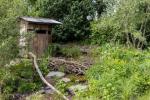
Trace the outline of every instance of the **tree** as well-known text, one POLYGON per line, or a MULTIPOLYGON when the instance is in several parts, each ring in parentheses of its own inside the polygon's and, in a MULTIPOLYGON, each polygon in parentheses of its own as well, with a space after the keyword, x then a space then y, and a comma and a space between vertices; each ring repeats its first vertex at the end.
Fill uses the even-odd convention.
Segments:
MULTIPOLYGON (((87 18, 87 16, 91 16, 89 17, 94 18, 95 6, 93 3, 93 0, 57 0, 38 0, 36 3, 37 7, 36 8, 39 12, 39 16, 45 17, 52 18, 56 19, 62 22, 63 24, 62 26, 58 26, 54 28, 53 34, 57 41, 68 41, 81 40, 89 37, 90 33, 90 22, 87 18)), ((99 13, 100 15, 104 8, 102 7, 100 7, 96 9, 100 10, 99 11, 99 13)), ((100 2, 100 0, 99 0, 99 4, 100 2)), ((98 7, 98 5, 96 6, 98 7)), ((102 3, 102 0, 101 1, 102 3)))
POLYGON ((0 5, 0 67, 3 66, 15 57, 17 56, 18 48, 17 50, 18 37, 19 33, 18 29, 19 29, 17 22, 17 18, 20 16, 27 14, 26 6, 24 1, 18 0, 12 0, 10 3, 10 0, 1 0, 0 3, 1 7, 0 5))
MULTIPOLYGON (((144 1, 138 0, 120 0, 116 6, 115 4, 115 10, 110 14, 105 14, 100 20, 93 23, 92 26, 93 33, 92 35, 94 39, 95 42, 101 43, 103 42, 118 41, 122 43, 126 42, 127 45, 129 45, 133 46, 137 48, 143 48, 144 44, 145 46, 147 41, 147 36, 145 36, 146 32, 148 35, 150 32, 148 27, 147 26, 149 22, 149 12, 150 12, 149 8, 150 4, 149 5, 149 0, 142 0, 144 1)), ((109 12, 108 10, 107 13, 109 12)))

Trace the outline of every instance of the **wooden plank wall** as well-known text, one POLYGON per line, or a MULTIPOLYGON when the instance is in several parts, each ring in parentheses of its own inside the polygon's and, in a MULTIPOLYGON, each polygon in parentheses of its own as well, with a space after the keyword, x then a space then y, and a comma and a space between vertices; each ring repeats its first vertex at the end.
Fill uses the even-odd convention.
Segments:
POLYGON ((20 22, 20 37, 19 42, 20 50, 20 54, 22 57, 26 57, 24 56, 27 55, 28 52, 31 51, 39 57, 42 55, 47 48, 50 43, 52 43, 52 35, 50 34, 48 34, 48 32, 51 33, 51 31, 52 27, 49 25, 40 24, 30 23, 26 21, 22 20, 20 22), (31 31, 34 32, 36 30, 44 30, 47 32, 43 33, 32 33, 34 34, 31 40, 27 41, 24 35, 26 33, 31 31))
POLYGON ((23 20, 21 20, 20 23, 20 32, 19 45, 19 49, 20 47, 19 51, 19 55, 22 57, 27 57, 27 53, 28 51, 26 47, 27 45, 27 41, 25 35, 25 33, 27 33, 28 22, 27 22, 23 20))
POLYGON ((48 25, 41 25, 33 24, 29 24, 29 29, 46 30, 45 31, 47 32, 45 33, 35 33, 35 37, 34 35, 31 46, 32 47, 32 51, 35 55, 36 53, 36 56, 40 57, 48 47, 48 45, 52 42, 52 38, 51 34, 48 34, 48 31, 52 32, 51 31, 51 27, 48 25))
POLYGON ((35 55, 36 53, 36 56, 40 57, 46 49, 47 48, 49 43, 48 42, 48 34, 36 34, 34 38, 33 37, 32 46, 32 50, 35 55))

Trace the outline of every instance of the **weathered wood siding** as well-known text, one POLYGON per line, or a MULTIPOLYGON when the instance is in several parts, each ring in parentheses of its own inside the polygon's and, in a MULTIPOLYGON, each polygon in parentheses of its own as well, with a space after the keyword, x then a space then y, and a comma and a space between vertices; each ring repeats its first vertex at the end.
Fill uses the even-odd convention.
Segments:
POLYGON ((19 48, 19 55, 22 57, 26 56, 28 51, 26 47, 27 46, 27 42, 25 37, 25 33, 27 33, 28 24, 29 23, 23 20, 21 20, 20 23, 20 33, 19 46, 20 50, 19 48))
POLYGON ((20 56, 25 57, 26 57, 28 52, 31 51, 39 57, 40 57, 47 48, 48 46, 52 41, 52 37, 51 33, 52 25, 44 24, 40 24, 29 22, 24 20, 20 20, 20 37, 19 42, 20 52, 20 56), (34 35, 33 36, 30 40, 27 40, 25 36, 25 32, 26 33, 29 32, 33 32, 34 35))
POLYGON ((48 36, 44 34, 36 34, 34 38, 33 37, 32 45, 33 53, 37 55, 38 57, 41 56, 44 51, 48 46, 48 36))
POLYGON ((41 24, 29 23, 28 28, 28 29, 32 29, 37 30, 35 29, 45 30, 49 30, 49 25, 41 24))
POLYGON ((28 30, 33 30, 31 29, 36 30, 45 30, 45 31, 43 34, 42 32, 38 33, 35 32, 35 34, 32 41, 31 42, 31 49, 33 50, 31 50, 35 55, 36 53, 36 56, 40 57, 48 47, 48 46, 52 41, 52 39, 51 34, 50 34, 48 34, 49 30, 50 32, 51 33, 51 28, 49 25, 41 25, 33 24, 29 24, 28 30))
POLYGON ((50 43, 52 42, 52 38, 51 31, 52 27, 50 25, 46 24, 38 24, 32 23, 22 20, 20 22, 20 38, 19 42, 20 50, 20 54, 22 57, 26 57, 24 56, 27 55, 28 52, 31 51, 39 57, 40 57, 47 48, 49 44, 50 43), (27 41, 25 37, 25 33, 27 33, 28 32, 33 32, 34 35, 33 36, 31 40, 29 41, 27 41), (40 32, 37 32, 38 31, 40 32))

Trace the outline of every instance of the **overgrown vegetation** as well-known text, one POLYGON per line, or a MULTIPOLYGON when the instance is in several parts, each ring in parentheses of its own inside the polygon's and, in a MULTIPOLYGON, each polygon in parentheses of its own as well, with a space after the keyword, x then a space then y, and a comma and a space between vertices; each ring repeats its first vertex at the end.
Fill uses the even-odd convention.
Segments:
POLYGON ((143 48, 148 45, 149 45, 149 36, 148 34, 150 33, 149 28, 150 16, 149 18, 150 8, 150 1, 148 0, 120 0, 119 3, 114 4, 116 5, 114 11, 109 14, 110 13, 109 11, 104 15, 97 21, 94 21, 92 25, 92 37, 94 38, 93 41, 94 43, 103 44, 109 42, 117 42, 125 44, 132 46, 136 48, 143 48))
POLYGON ((81 51, 79 47, 75 46, 74 47, 71 45, 65 45, 61 44, 63 45, 57 44, 51 44, 48 48, 46 52, 45 51, 46 55, 49 55, 53 57, 59 56, 63 57, 72 58, 77 58, 81 55, 81 51))
POLYGON ((121 100, 129 100, 136 99, 136 100, 140 97, 146 95, 150 90, 150 83, 149 85, 150 79, 150 73, 149 75, 150 67, 149 69, 150 59, 149 61, 150 55, 149 50, 145 51, 135 50, 137 49, 131 48, 128 49, 125 47, 117 45, 108 44, 94 49, 93 54, 94 58, 98 62, 92 66, 87 72, 87 77, 89 84, 89 88, 88 92, 82 94, 85 94, 81 96, 88 97, 94 97, 98 99, 102 99, 121 100))
MULTIPOLYGON (((1 90, 1 96, 2 94, 5 99, 18 99, 16 98, 15 98, 15 94, 16 96, 18 92, 19 95, 24 94, 29 95, 31 93, 37 90, 41 89, 41 88, 43 85, 38 75, 35 70, 35 68, 34 68, 31 60, 23 60, 21 61, 16 64, 9 65, 8 67, 2 68, 0 69, 1 73, 0 76, 1 82, 0 80, 1 90)), ((49 71, 50 70, 46 67, 48 67, 48 63, 46 59, 44 60, 43 58, 43 60, 39 62, 40 68, 41 69, 42 69, 43 74, 46 75, 49 71)))
POLYGON ((12 0, 11 2, 8 0, 1 0, 0 3, 0 67, 4 67, 5 64, 9 63, 12 59, 17 57, 18 55, 18 33, 19 35, 18 27, 19 29, 17 22, 17 17, 22 16, 27 14, 27 6, 25 2, 20 0, 12 0))
POLYGON ((53 35, 54 41, 60 42, 77 41, 88 38, 91 33, 90 30, 90 23, 92 19, 93 21, 95 14, 95 10, 98 10, 98 16, 100 16, 102 12, 103 12, 105 8, 105 3, 104 5, 103 0, 95 0, 99 2, 95 2, 94 4, 93 0, 56 0, 48 0, 40 1, 42 0, 37 0, 35 3, 36 6, 35 7, 37 8, 33 9, 33 10, 38 12, 39 16, 46 17, 54 18, 62 22, 64 24, 61 26, 56 26, 53 31, 53 35))
MULTIPOLYGON (((150 0, 10 0, 0 0, 0 99, 10 99, 8 100, 16 99, 16 95, 20 94, 30 94, 40 89, 43 85, 34 69, 31 61, 23 59, 18 57, 19 49, 18 43, 19 33, 19 27, 17 18, 20 16, 27 16, 46 17, 56 19, 64 24, 59 26, 54 26, 53 31, 53 41, 60 43, 64 42, 68 42, 81 41, 82 44, 87 44, 98 45, 98 47, 92 49, 92 53, 90 57, 95 60, 93 65, 87 70, 86 75, 89 87, 87 91, 82 92, 78 91, 74 99, 95 100, 100 100, 98 99, 107 100, 148 100, 150 96, 150 52, 149 48, 150 44, 150 0)), ((78 46, 74 47, 70 45, 54 44, 50 44, 49 48, 45 52, 39 61, 38 61, 40 68, 45 76, 50 70, 48 67, 50 57, 59 57, 75 59, 79 59, 82 54, 80 49, 78 46)), ((63 92, 65 91, 67 85, 60 82, 55 85, 63 92)), ((42 95, 37 95, 38 99, 46 98, 42 95)), ((36 99, 36 95, 30 98, 36 99)), ((64 68, 58 70, 64 71, 64 68)))

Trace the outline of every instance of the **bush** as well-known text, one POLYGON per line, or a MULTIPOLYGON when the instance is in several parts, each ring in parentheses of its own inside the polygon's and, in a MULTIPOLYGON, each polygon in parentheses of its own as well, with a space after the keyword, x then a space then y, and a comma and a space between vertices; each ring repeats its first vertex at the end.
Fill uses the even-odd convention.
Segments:
POLYGON ((61 51, 62 55, 67 57, 78 58, 81 54, 80 48, 76 47, 65 47, 61 49, 61 51))
POLYGON ((150 6, 149 1, 149 0, 127 0, 122 0, 119 2, 114 2, 113 7, 109 8, 109 6, 107 7, 108 11, 105 13, 103 15, 99 20, 95 21, 91 24, 92 36, 94 44, 95 43, 102 44, 110 42, 115 42, 113 43, 119 42, 125 44, 134 46, 136 48, 145 48, 149 42, 149 36, 146 35, 150 33, 148 26, 150 22, 150 19, 145 16, 149 16, 148 12, 149 14, 148 6, 150 6), (111 12, 110 11, 109 9, 113 10, 111 9, 115 8, 115 10, 111 12), (143 27, 143 22, 145 23, 145 27, 143 27))
POLYGON ((75 46, 70 45, 70 46, 65 45, 61 46, 60 44, 53 44, 49 45, 49 46, 46 52, 45 51, 45 55, 54 56, 54 57, 59 56, 70 57, 74 58, 78 58, 81 54, 80 48, 75 46))
MULTIPOLYGON (((2 91, 2 94, 6 99, 11 98, 12 100, 13 96, 13 95, 17 94, 15 93, 22 94, 28 94, 33 92, 34 91, 39 90, 42 86, 43 85, 39 77, 39 76, 33 67, 32 62, 29 60, 22 60, 19 64, 13 65, 9 67, 5 68, 1 68, 0 77, 1 81, 0 81, 1 83, 0 84, 2 88, 1 93, 2 91)), ((43 62, 44 60, 40 62, 40 69, 42 70, 43 74, 46 74, 48 70, 47 71, 47 67, 46 67, 44 62, 43 62)))
POLYGON ((60 54, 61 46, 58 44, 50 44, 48 48, 45 53, 45 55, 54 56, 56 56, 60 54))
POLYGON ((90 68, 86 73, 89 84, 89 89, 87 93, 83 95, 82 93, 82 96, 90 97, 91 96, 106 100, 110 99, 113 100, 125 100, 136 99, 148 93, 149 93, 150 89, 150 63, 150 55, 149 51, 141 51, 131 48, 128 49, 124 47, 120 46, 105 45, 105 46, 96 49, 93 54, 97 61, 97 63, 90 68))
MULTIPOLYGON (((60 20, 63 24, 60 26, 55 26, 53 32, 53 37, 54 41, 61 42, 76 41, 88 38, 88 37, 90 34, 90 22, 91 21, 87 20, 87 16, 91 15, 91 18, 94 14, 94 8, 95 8, 92 2, 93 1, 87 0, 66 0, 68 1, 64 0, 46 0, 44 1, 37 1, 37 6, 36 6, 40 13, 41 13, 40 16, 42 16, 50 18, 54 18, 60 20)), ((101 2, 99 3, 104 3, 101 5, 100 6, 102 7, 99 7, 99 13, 103 12, 103 4, 105 3, 101 2)))
POLYGON ((117 39, 117 41, 121 41, 121 37, 123 36, 120 31, 120 25, 117 25, 119 24, 114 22, 116 22, 115 18, 111 16, 110 17, 104 16, 106 17, 100 17, 102 18, 97 21, 93 21, 91 24, 92 36, 91 34, 92 40, 92 42, 95 44, 104 44, 110 42, 115 42, 117 39))

